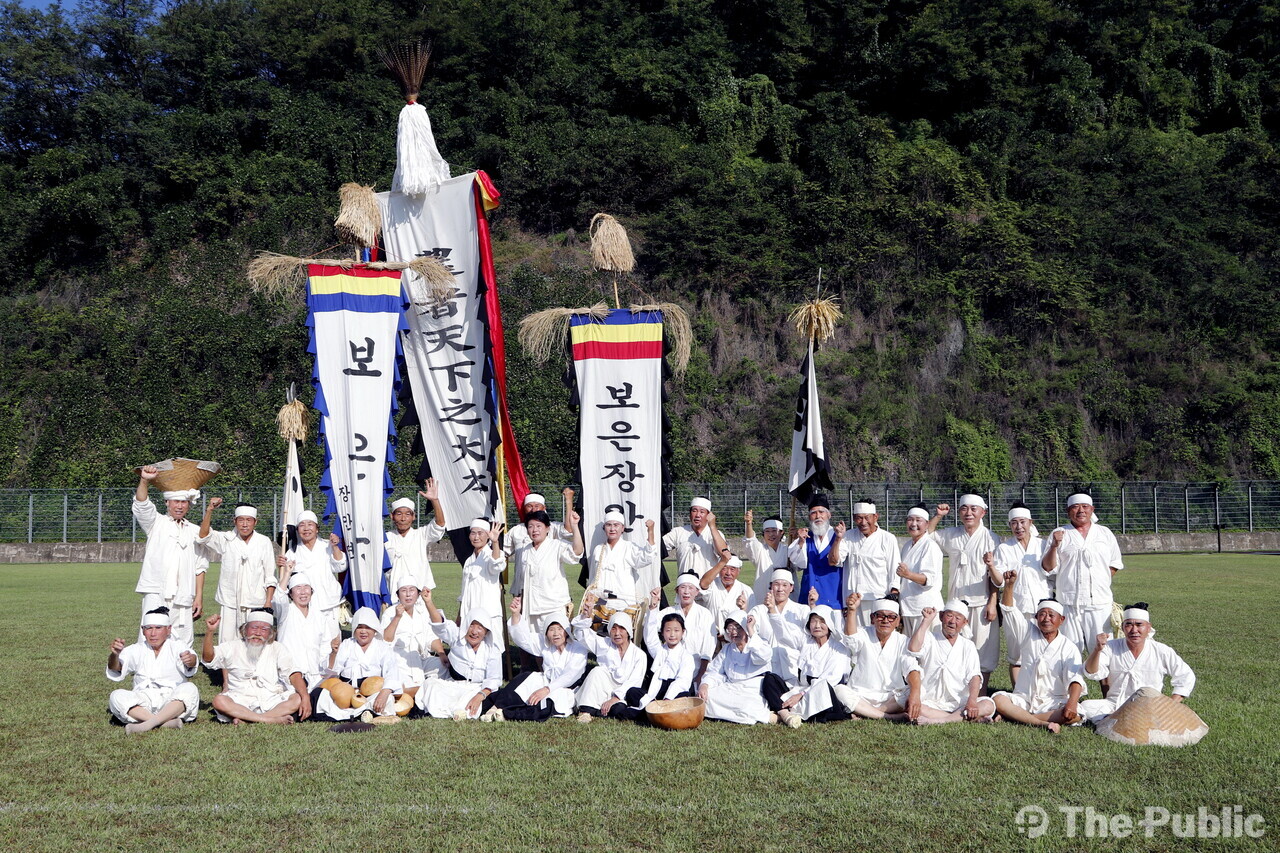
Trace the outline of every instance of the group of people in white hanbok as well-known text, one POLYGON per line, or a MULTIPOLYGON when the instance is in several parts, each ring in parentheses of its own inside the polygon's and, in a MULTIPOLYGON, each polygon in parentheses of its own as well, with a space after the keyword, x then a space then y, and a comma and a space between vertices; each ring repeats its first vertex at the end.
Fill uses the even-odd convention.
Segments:
POLYGON ((1029 509, 1018 503, 1008 510, 1009 537, 1002 539, 985 526, 986 502, 979 494, 961 497, 956 526, 940 527, 951 507, 908 509, 903 541, 881 527, 874 503, 853 504, 850 527, 833 522, 828 497, 810 500, 808 525, 787 535, 780 518, 765 519, 758 540, 751 511, 745 514, 744 556, 755 565, 754 584, 740 580, 744 560, 732 552, 705 497, 692 499, 687 523, 663 535, 660 546, 678 565, 673 604, 664 607, 660 551, 653 520, 638 541, 625 536, 626 519, 614 511, 602 518, 588 590, 575 612, 564 571, 586 555, 579 515, 570 509, 562 524, 551 521, 542 495, 527 496, 517 528, 481 518, 471 522, 456 619, 449 619, 436 603, 428 547, 445 536, 445 518, 433 480, 420 493, 435 511, 431 523, 416 527, 416 503, 406 498, 392 504, 393 529, 386 534, 391 602, 380 611, 362 607, 350 616, 350 636, 343 640, 339 616, 345 556, 336 537, 321 541, 315 515, 302 514, 297 545, 276 558, 269 540, 255 532, 256 510, 238 506, 232 531, 211 531, 212 498, 198 529, 184 518, 197 495, 166 492, 167 515, 160 517, 146 495, 155 471, 144 468, 133 509, 149 540, 139 585, 144 613, 137 643, 111 642, 106 674, 116 682, 133 675, 133 689, 112 692, 109 711, 133 733, 195 720, 200 697, 191 682, 199 662, 222 673, 223 689, 212 704, 217 719, 233 723, 373 719, 410 715, 489 721, 542 721, 558 717, 647 721, 646 708, 658 700, 700 696, 708 719, 744 724, 777 723, 789 726, 863 718, 928 724, 1008 720, 1046 728, 1101 721, 1143 686, 1161 689, 1169 677, 1175 700, 1190 695, 1196 676, 1171 648, 1154 640, 1147 604, 1124 607, 1118 637, 1111 635, 1111 576, 1125 567, 1114 535, 1097 522, 1089 494, 1068 499, 1068 524, 1041 538, 1029 509), (223 559, 216 599, 222 611, 209 617, 199 659, 193 651, 193 621, 202 615, 203 574, 210 556, 223 559), (991 691, 1003 634, 1012 690, 991 691), (510 560, 515 564, 509 599, 501 584, 510 560), (521 670, 503 685, 504 663, 521 670), (1090 681, 1100 684, 1102 698, 1088 698, 1090 681), (343 698, 367 688, 356 705, 343 698))

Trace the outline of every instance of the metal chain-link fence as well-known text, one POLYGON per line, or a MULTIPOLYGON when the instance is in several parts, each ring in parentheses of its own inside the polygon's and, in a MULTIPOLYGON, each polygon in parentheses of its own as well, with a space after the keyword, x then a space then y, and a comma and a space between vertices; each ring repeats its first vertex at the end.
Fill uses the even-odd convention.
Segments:
MULTIPOLYGON (((1218 483, 1131 481, 1086 484, 1101 522, 1121 534, 1135 533, 1280 530, 1280 481, 1233 481, 1218 483)), ((144 537, 131 516, 134 489, 0 489, 0 542, 109 542, 138 541, 144 537)), ((788 527, 792 518, 792 502, 784 483, 699 484, 682 482, 670 488, 667 521, 682 524, 691 497, 708 496, 725 535, 742 535, 744 511, 753 510, 757 531, 767 516, 779 516, 788 527)), ((942 501, 956 506, 960 495, 968 491, 958 483, 842 483, 833 491, 833 516, 847 521, 852 502, 867 499, 877 504, 882 526, 901 533, 907 508, 921 501, 931 510, 942 501)), ((991 508, 989 526, 1002 533, 1004 513, 1015 499, 1027 504, 1042 531, 1065 522, 1065 499, 1082 487, 1075 483, 997 483, 982 491, 991 508)), ((214 528, 229 529, 234 503, 247 502, 259 507, 259 531, 276 539, 279 534, 279 486, 220 489, 227 503, 214 513, 214 528)), ((553 517, 561 518, 560 485, 533 485, 532 489, 547 496, 553 517)), ((305 499, 309 509, 322 510, 322 497, 314 491, 305 499)), ((794 519, 803 524, 808 515, 805 506, 796 506, 794 519)), ((205 506, 196 503, 189 516, 198 521, 205 506)), ((396 493, 416 496, 416 488, 407 485, 396 493)), ((508 509, 508 523, 516 523, 515 509, 508 509)))

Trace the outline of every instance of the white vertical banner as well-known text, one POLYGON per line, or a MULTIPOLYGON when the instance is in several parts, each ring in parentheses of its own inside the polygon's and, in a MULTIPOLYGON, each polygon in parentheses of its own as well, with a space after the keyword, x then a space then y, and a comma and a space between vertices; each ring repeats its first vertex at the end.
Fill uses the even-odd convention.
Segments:
POLYGON ((496 485, 495 387, 489 369, 479 238, 474 196, 476 175, 472 173, 445 181, 423 195, 411 196, 396 192, 376 194, 382 211, 384 244, 389 262, 408 262, 420 257, 433 257, 454 274, 453 296, 443 302, 432 299, 417 274, 406 270, 405 279, 409 299, 402 339, 407 374, 427 462, 438 485, 447 528, 465 527, 476 517, 500 517, 502 510, 495 507, 501 496, 496 485))
MULTIPOLYGON (((570 331, 580 416, 580 469, 582 480, 581 513, 590 556, 605 539, 602 527, 604 513, 616 509, 626 517, 626 537, 638 543, 647 542, 647 520, 655 521, 655 537, 661 536, 662 484, 663 328, 661 311, 633 311, 613 310, 601 321, 582 313, 571 318, 570 331)), ((639 586, 645 593, 659 584, 660 561, 657 557, 639 586)))
POLYGON ((308 270, 308 301, 315 363, 316 407, 321 413, 320 430, 326 457, 321 486, 327 497, 325 517, 335 517, 346 547, 349 563, 348 582, 354 607, 369 606, 378 611, 386 600, 383 532, 390 481, 387 464, 393 456, 395 390, 398 383, 396 355, 404 302, 399 272, 311 265, 308 270))
POLYGON ((288 438, 288 452, 281 507, 280 529, 285 537, 285 551, 296 547, 298 517, 304 509, 300 467, 297 451, 297 442, 288 438))
POLYGON ((793 428, 793 437, 790 473, 788 491, 799 501, 806 503, 816 489, 834 489, 831 479, 829 462, 826 457, 814 361, 814 342, 810 337, 806 356, 801 369, 801 385, 799 390, 793 428))

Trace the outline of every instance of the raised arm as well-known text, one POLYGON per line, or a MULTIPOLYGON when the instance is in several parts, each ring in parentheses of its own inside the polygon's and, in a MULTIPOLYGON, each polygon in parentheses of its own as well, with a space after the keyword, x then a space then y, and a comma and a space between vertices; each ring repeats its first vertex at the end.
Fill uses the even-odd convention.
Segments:
POLYGON ((1065 534, 1063 530, 1060 528, 1053 531, 1048 547, 1041 561, 1041 566, 1044 571, 1051 572, 1057 568, 1057 553, 1065 534))
POLYGON ((923 651, 925 639, 937 614, 936 608, 927 607, 921 609, 921 618, 919 624, 910 639, 907 649, 911 654, 918 654, 923 651))
POLYGON ((428 478, 424 484, 424 489, 419 491, 419 495, 429 501, 431 505, 433 513, 433 520, 436 525, 440 527, 446 527, 446 521, 442 505, 439 499, 439 487, 437 481, 433 478, 428 478))
POLYGON ((207 502, 198 533, 199 539, 205 539, 210 536, 211 528, 211 522, 213 511, 222 505, 223 499, 219 496, 215 496, 207 502))
POLYGON ((148 501, 149 489, 152 480, 153 482, 159 473, 155 465, 146 465, 141 469, 139 482, 135 494, 135 500, 139 502, 148 501))

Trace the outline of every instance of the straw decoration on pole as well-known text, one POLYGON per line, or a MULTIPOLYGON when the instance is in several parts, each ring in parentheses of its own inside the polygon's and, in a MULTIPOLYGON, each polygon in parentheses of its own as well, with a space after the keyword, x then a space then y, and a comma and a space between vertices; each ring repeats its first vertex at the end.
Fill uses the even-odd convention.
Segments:
POLYGON ((308 425, 307 407, 300 400, 293 398, 279 410, 276 418, 280 436, 287 441, 303 441, 306 437, 308 425))
POLYGON ((568 340, 569 321, 572 316, 586 314, 597 320, 604 319, 608 314, 608 306, 602 302, 584 309, 550 308, 528 315, 520 321, 518 340, 526 352, 535 363, 542 364, 548 361, 553 355, 564 351, 568 340))
POLYGON ((634 269, 635 261, 630 242, 625 229, 617 219, 607 213, 597 213, 593 218, 589 227, 593 265, 597 270, 614 272, 613 287, 616 308, 621 308, 617 285, 617 273, 629 273, 634 269))
POLYGON ((410 104, 416 103, 418 98, 428 65, 432 48, 429 42, 424 45, 420 40, 416 42, 404 43, 387 48, 377 48, 376 54, 400 84, 406 102, 410 104))
POLYGON ((686 372, 691 356, 693 333, 688 313, 678 304, 667 302, 628 306, 633 313, 645 311, 662 311, 664 334, 670 344, 672 372, 677 376, 681 376, 686 372))
POLYGON ((346 270, 359 266, 372 270, 412 271, 420 276, 425 285, 410 284, 410 299, 417 304, 426 304, 446 300, 452 296, 454 283, 450 270, 434 258, 416 258, 411 262, 372 262, 360 264, 351 259, 317 258, 301 258, 265 251, 260 253, 248 264, 247 275, 254 290, 269 297, 283 296, 302 289, 306 281, 305 267, 310 264, 339 267, 346 270))
POLYGON ((836 325, 843 315, 838 306, 837 299, 826 297, 807 301, 796 307, 789 316, 789 320, 795 324, 797 330, 806 340, 811 339, 819 343, 829 340, 834 334, 836 325))
POLYGON ((340 211, 334 223, 335 230, 342 241, 361 247, 372 247, 381 228, 381 214, 374 192, 374 186, 364 186, 354 182, 342 184, 339 190, 340 202, 340 211))

